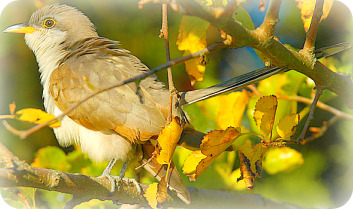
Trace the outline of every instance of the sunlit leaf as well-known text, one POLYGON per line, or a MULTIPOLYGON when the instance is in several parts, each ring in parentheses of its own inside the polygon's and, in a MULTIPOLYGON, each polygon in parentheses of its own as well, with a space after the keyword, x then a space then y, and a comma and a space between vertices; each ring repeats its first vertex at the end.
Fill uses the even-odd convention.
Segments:
POLYGON ((167 199, 167 183, 165 177, 162 177, 159 183, 158 182, 157 193, 157 198, 156 198, 158 203, 160 204, 165 202, 167 199))
POLYGON ((219 104, 217 112, 217 123, 220 128, 224 130, 225 129, 230 126, 234 127, 238 127, 240 126, 243 115, 248 102, 249 98, 247 91, 243 90, 242 92, 234 92, 227 95, 219 96, 219 104))
POLYGON ((238 151, 240 163, 240 168, 239 166, 240 172, 240 177, 236 180, 239 181, 243 181, 247 189, 253 189, 254 186, 253 183, 256 176, 256 174, 252 172, 252 171, 250 168, 250 162, 244 154, 239 150, 238 151))
POLYGON ((172 157, 183 130, 183 128, 178 118, 174 118, 170 124, 166 125, 159 135, 158 140, 159 151, 156 158, 158 163, 161 164, 168 164, 170 161, 172 157))
POLYGON ((201 152, 206 155, 214 157, 216 157, 229 147, 233 142, 240 134, 240 130, 241 129, 237 128, 230 127, 225 130, 215 130, 210 132, 206 135, 204 137, 200 146, 201 148, 201 152))
POLYGON ((277 147, 269 150, 267 153, 263 163, 263 166, 266 172, 273 175, 274 174, 281 172, 289 172, 296 168, 302 164, 303 164, 304 160, 301 153, 291 148, 287 147, 277 147))
MULTIPOLYGON (((45 112, 39 109, 31 108, 25 108, 27 109, 23 109, 16 112, 16 118, 19 120, 32 123, 39 124, 44 123, 51 120, 55 118, 55 116, 51 114, 45 112)), ((52 128, 60 127, 61 126, 60 122, 56 121, 54 121, 48 125, 52 128)))
POLYGON ((222 130, 216 130, 212 131, 206 135, 202 141, 201 149, 193 152, 186 158, 184 162, 183 173, 188 175, 191 181, 195 181, 198 176, 213 162, 216 157, 217 157, 227 149, 240 134, 240 129, 232 128, 234 127, 230 127, 224 131, 222 130))
POLYGON ((158 205, 157 199, 158 183, 152 183, 154 184, 150 184, 147 189, 145 194, 144 195, 144 196, 146 199, 148 203, 153 209, 157 209, 157 203, 158 205))
POLYGON ((160 204, 164 203, 167 199, 167 183, 164 177, 162 177, 161 181, 157 183, 154 183, 150 184, 145 193, 144 196, 146 199, 149 205, 154 209, 155 209, 159 208, 159 204, 160 204))
POLYGON ((265 137, 267 137, 272 131, 274 123, 276 113, 277 105, 277 97, 273 95, 269 95, 271 96, 264 96, 259 99, 255 106, 254 119, 258 128, 260 129, 261 134, 265 137))
POLYGON ((259 166, 261 166, 263 158, 266 153, 268 148, 263 146, 262 143, 259 143, 254 146, 252 146, 250 141, 249 140, 241 146, 238 147, 238 150, 243 153, 245 157, 249 160, 250 166, 250 168, 253 174, 260 178, 261 170, 259 170, 259 166))
MULTIPOLYGON (((178 38, 176 43, 178 46, 178 50, 185 51, 183 55, 184 56, 194 53, 203 49, 207 47, 206 38, 206 33, 210 23, 206 21, 196 17, 187 16, 183 16, 181 21, 181 25, 180 25, 178 38)), ((200 62, 200 58, 195 58, 185 62, 185 67, 187 72, 190 78, 193 85, 196 81, 202 81, 204 74, 205 70, 205 66, 203 62, 200 62)))
POLYGON ((286 116, 280 120, 276 128, 277 130, 278 135, 281 137, 281 140, 289 140, 291 136, 295 133, 296 129, 297 124, 298 125, 300 118, 301 117, 297 114, 293 113, 291 114, 286 116))
MULTIPOLYGON (((301 11, 301 18, 304 24, 304 28, 306 32, 309 30, 313 14, 316 2, 316 0, 296 0, 297 4, 298 2, 297 6, 301 11)), ((321 21, 327 17, 329 13, 332 6, 334 0, 325 0, 324 2, 321 20, 319 21, 321 21)))

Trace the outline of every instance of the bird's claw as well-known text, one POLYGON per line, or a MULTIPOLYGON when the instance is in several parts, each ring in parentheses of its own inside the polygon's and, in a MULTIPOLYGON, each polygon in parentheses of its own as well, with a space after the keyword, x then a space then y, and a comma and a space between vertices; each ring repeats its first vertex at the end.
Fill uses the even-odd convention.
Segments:
POLYGON ((122 179, 129 183, 133 183, 135 186, 137 190, 139 195, 141 195, 142 191, 142 187, 140 185, 135 179, 131 178, 128 178, 126 177, 122 179))
POLYGON ((97 178, 103 178, 105 177, 109 179, 111 183, 111 187, 110 194, 109 193, 108 197, 112 196, 117 189, 117 185, 121 180, 122 179, 118 176, 106 175, 103 173, 102 175, 97 178))

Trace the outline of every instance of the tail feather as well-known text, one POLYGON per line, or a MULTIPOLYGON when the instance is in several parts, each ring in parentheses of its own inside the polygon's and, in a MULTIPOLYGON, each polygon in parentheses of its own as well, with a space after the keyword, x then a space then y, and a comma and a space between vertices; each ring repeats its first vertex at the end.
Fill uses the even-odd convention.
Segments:
POLYGON ((265 67, 260 69, 255 70, 234 78, 228 80, 220 84, 212 86, 207 88, 190 91, 186 92, 182 92, 181 97, 181 105, 185 105, 194 103, 212 97, 228 92, 232 91, 237 90, 246 86, 252 84, 269 77, 273 75, 288 70, 277 67, 265 67))

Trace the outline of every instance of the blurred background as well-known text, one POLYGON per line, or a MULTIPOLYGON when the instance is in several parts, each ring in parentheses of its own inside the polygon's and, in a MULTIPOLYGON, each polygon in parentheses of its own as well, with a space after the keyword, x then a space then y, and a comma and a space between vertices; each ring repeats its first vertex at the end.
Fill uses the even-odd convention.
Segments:
MULTIPOLYGON (((290 146, 303 155, 304 163, 293 170, 273 174, 263 173, 262 178, 257 180, 253 191, 248 191, 236 183, 235 170, 240 166, 235 163, 236 153, 229 153, 221 155, 212 166, 205 171, 195 182, 191 182, 182 173, 183 179, 187 186, 251 194, 260 194, 268 198, 295 204, 308 208, 322 208, 337 207, 345 203, 351 195, 353 186, 352 176, 353 144, 353 121, 339 120, 321 137, 304 146, 290 146), (225 171, 226 166, 230 171, 225 171)), ((0 15, 0 30, 17 23, 27 22, 32 12, 46 4, 65 3, 76 7, 87 15, 95 25, 100 35, 121 42, 122 47, 129 50, 151 69, 165 63, 164 39, 158 38, 161 22, 161 5, 148 4, 142 9, 138 9, 137 0, 68 0, 64 1, 44 0, 18 0, 8 5, 0 15)), ((18 110, 30 107, 44 109, 41 96, 42 90, 38 68, 34 55, 25 44, 23 35, 0 33, 0 115, 9 114, 8 104, 15 102, 18 110)), ((183 65, 173 66, 174 78, 177 89, 183 91, 206 87, 264 66, 253 50, 248 47, 238 49, 226 49, 206 56, 207 64, 204 82, 191 86, 183 65)), ((85 155, 73 154, 78 148, 73 147, 64 148, 59 146, 51 129, 46 128, 23 140, 13 135, 0 124, 0 142, 22 160, 32 164, 39 149, 53 145, 56 153, 62 151, 69 159, 64 159, 69 162, 82 163, 76 170, 71 167, 66 171, 83 173, 91 175, 99 175, 107 163, 98 164, 90 161, 85 155)), ((334 1, 329 17, 320 23, 316 47, 318 48, 342 42, 353 42, 353 28, 352 15, 347 7, 340 2, 334 1)), ((296 48, 302 48, 305 38, 305 33, 297 4, 294 0, 282 1, 280 20, 276 27, 275 34, 282 42, 296 48)), ((213 112, 215 108, 206 107, 207 103, 188 106, 186 110, 191 119, 191 123, 198 129, 206 132, 217 128, 213 112)), ((37 191, 30 189, 20 189, 33 203, 34 199, 38 208, 62 208, 71 196, 53 192, 37 191), (30 198, 35 192, 36 198, 30 198)), ((182 52, 178 51, 176 44, 180 22, 183 16, 169 9, 169 34, 171 55, 172 59, 182 56, 182 52)), ((330 65, 331 69, 352 74, 352 50, 322 61, 330 65)), ((258 10, 258 0, 248 0, 243 6, 251 17, 256 27, 260 25, 266 13, 258 10)), ((326 91, 322 99, 325 103, 351 114, 352 110, 346 107, 343 100, 326 91)), ((317 109, 312 125, 319 127, 333 116, 325 111, 317 109)), ((22 208, 21 200, 9 198, 19 190, 13 189, 1 189, 3 197, 15 207, 22 208)), ((101 202, 97 200, 79 206, 78 208, 114 208, 111 202, 101 202)), ((310 98, 313 83, 305 78, 298 94, 310 98)), ((178 147, 174 160, 179 168, 190 151, 178 147)), ((9 123, 19 129, 27 129, 33 125, 10 121, 9 123)), ((242 125, 251 129, 250 117, 245 115, 242 125)), ((220 40, 210 35, 207 43, 211 44, 220 40)), ((157 74, 162 81, 166 81, 166 71, 157 74)), ((141 177, 147 183, 154 181, 152 177, 141 177)), ((305 104, 298 104, 298 112, 306 108, 305 104)), ((131 170, 127 175, 136 176, 131 170)), ((294 71, 290 76, 297 76, 294 71)))

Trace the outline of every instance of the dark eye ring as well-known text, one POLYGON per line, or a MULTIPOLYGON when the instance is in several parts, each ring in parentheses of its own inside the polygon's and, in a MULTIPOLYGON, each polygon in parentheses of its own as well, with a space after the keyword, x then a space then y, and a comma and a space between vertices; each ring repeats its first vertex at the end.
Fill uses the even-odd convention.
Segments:
POLYGON ((54 27, 56 23, 57 22, 53 19, 46 19, 43 23, 43 25, 44 27, 49 29, 54 27))

